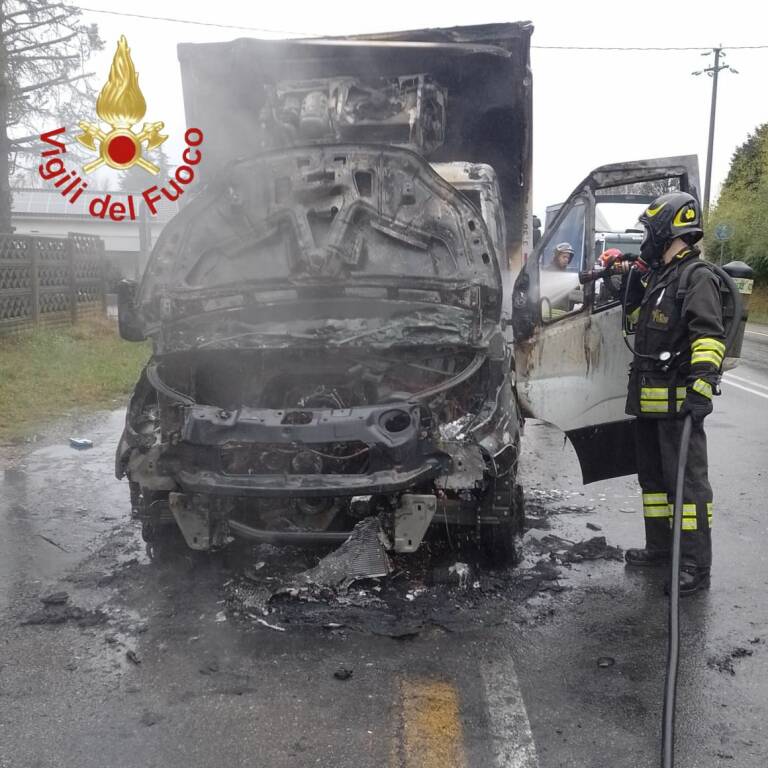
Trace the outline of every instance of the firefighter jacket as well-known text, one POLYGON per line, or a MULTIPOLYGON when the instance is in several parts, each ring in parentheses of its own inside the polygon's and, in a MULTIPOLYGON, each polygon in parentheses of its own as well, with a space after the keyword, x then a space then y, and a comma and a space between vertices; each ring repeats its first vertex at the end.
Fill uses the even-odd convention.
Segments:
POLYGON ((630 317, 636 319, 635 356, 631 365, 626 410, 628 414, 646 418, 675 418, 689 389, 709 398, 716 394, 725 348, 719 280, 709 267, 695 265, 700 262, 698 249, 685 247, 666 265, 643 276, 642 283, 634 276, 635 290, 629 291, 630 317), (665 362, 657 360, 661 352, 671 352, 671 360, 665 362), (653 356, 654 360, 640 355, 653 356))

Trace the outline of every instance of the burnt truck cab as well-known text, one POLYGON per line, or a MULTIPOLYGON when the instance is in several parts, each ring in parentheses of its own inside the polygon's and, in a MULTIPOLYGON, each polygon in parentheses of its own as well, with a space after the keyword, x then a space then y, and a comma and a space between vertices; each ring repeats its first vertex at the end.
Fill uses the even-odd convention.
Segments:
POLYGON ((528 24, 398 33, 398 38, 272 42, 250 40, 180 47, 188 121, 204 132, 208 176, 196 197, 163 229, 135 294, 122 293, 120 325, 126 338, 151 338, 154 350, 131 398, 116 460, 116 474, 129 479, 133 512, 151 543, 176 523, 191 549, 217 549, 237 537, 278 542, 343 541, 361 518, 378 516, 389 547, 404 553, 417 549, 431 523, 477 531, 491 555, 508 559, 523 517, 516 477, 522 421, 515 389, 514 355, 504 324, 510 313, 510 262, 527 251, 530 97, 528 24))

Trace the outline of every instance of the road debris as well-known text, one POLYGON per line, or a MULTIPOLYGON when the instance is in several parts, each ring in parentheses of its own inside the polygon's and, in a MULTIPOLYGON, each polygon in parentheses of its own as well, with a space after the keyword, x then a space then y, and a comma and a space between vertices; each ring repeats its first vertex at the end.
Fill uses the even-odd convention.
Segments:
POLYGON ((69 598, 69 594, 65 591, 59 591, 40 596, 40 601, 45 605, 62 605, 68 602, 69 598))
POLYGON ((134 650, 130 649, 126 651, 125 655, 128 660, 134 664, 137 665, 141 664, 141 660, 137 653, 134 650))
POLYGON ((623 554, 620 548, 608 545, 605 536, 600 536, 578 542, 571 541, 552 534, 542 536, 528 535, 539 533, 534 531, 528 531, 524 539, 524 543, 530 543, 538 553, 549 553, 550 558, 565 564, 571 564, 589 560, 605 559, 619 561, 623 559, 623 554))
POLYGON ((611 667, 615 665, 615 659, 611 657, 606 656, 597 658, 597 666, 600 668, 607 668, 611 667))
POLYGON ((570 563, 580 562, 586 560, 594 560, 598 559, 615 560, 619 561, 623 560, 623 552, 619 547, 615 547, 608 545, 605 536, 599 536, 577 543, 563 555, 563 562, 570 563))
POLYGON ((233 581, 227 588, 227 606, 230 611, 250 615, 257 613, 264 615, 269 614, 268 604, 273 595, 274 587, 264 584, 253 584, 247 574, 244 580, 237 582, 233 581))
POLYGON ((334 673, 335 678, 342 681, 347 680, 351 678, 353 674, 353 670, 342 666, 337 669, 334 673))
POLYGON ((150 727, 162 721, 163 720, 163 716, 157 713, 153 712, 149 710, 145 710, 142 715, 140 719, 140 724, 145 726, 150 727))
MULTIPOLYGON (((335 550, 320 560, 316 566, 294 577, 293 585, 297 587, 312 585, 344 591, 355 582, 363 579, 378 578, 389 575, 393 569, 386 551, 384 537, 379 519, 375 517, 370 517, 358 522, 349 537, 335 550)), ((284 589, 290 589, 290 585, 285 585, 284 589)))
POLYGON ((753 651, 742 647, 737 647, 728 653, 718 656, 713 656, 707 659, 707 667, 721 673, 727 673, 734 677, 735 673, 734 660, 738 660, 753 655, 753 651))
POLYGON ((82 628, 91 627, 106 623, 109 617, 106 613, 98 609, 94 610, 89 610, 70 605, 52 604, 39 611, 34 612, 20 622, 20 626, 53 625, 58 625, 72 622, 82 628))
POLYGON ((602 527, 596 524, 587 521, 586 526, 587 528, 594 531, 601 531, 602 527))
POLYGON ((48 543, 64 552, 68 552, 68 550, 52 539, 42 534, 38 533, 37 532, 36 536, 42 539, 48 543))
POLYGON ((214 660, 210 660, 202 665, 199 669, 199 672, 204 675, 210 675, 219 672, 219 665, 218 661, 214 660))
MULTIPOLYGON (((391 574, 392 567, 385 548, 384 538, 378 518, 370 517, 359 522, 344 543, 324 557, 313 567, 293 575, 287 574, 281 577, 274 577, 261 565, 257 568, 247 568, 242 578, 232 580, 226 588, 227 598, 227 610, 232 614, 242 614, 259 621, 256 614, 269 615, 269 602, 278 596, 313 602, 334 600, 339 605, 374 605, 379 599, 366 590, 349 591, 352 585, 361 580, 380 578, 391 574)), ((278 629, 262 621, 266 625, 278 629)))
POLYGON ((461 562, 457 562, 448 568, 448 573, 455 575, 458 579, 459 587, 463 589, 467 587, 470 574, 470 567, 465 563, 461 562))
POLYGON ((277 625, 271 624, 264 620, 264 619, 252 616, 257 623, 273 630, 281 632, 286 632, 285 628, 277 625))
POLYGON ((93 447, 93 442, 86 438, 81 438, 69 437, 69 443, 71 447, 78 450, 82 450, 89 449, 93 447))
POLYGON ((218 623, 226 622, 227 618, 225 612, 221 611, 216 614, 215 618, 215 622, 218 623))

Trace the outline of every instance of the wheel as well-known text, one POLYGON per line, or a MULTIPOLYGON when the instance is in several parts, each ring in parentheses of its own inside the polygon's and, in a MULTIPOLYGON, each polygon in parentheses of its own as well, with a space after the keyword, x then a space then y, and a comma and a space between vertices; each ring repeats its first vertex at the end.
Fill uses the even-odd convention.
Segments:
POLYGON ((141 521, 141 534, 145 543, 152 545, 169 542, 178 538, 181 534, 168 506, 168 492, 157 492, 146 489, 132 483, 131 496, 133 511, 132 517, 141 521))
POLYGON ((499 567, 506 567, 516 564, 519 558, 519 537, 523 532, 524 512, 524 496, 522 487, 515 483, 510 490, 509 508, 510 512, 508 517, 500 519, 498 523, 489 523, 481 525, 479 533, 480 545, 483 554, 492 566, 499 567))
POLYGON ((512 524, 505 522, 494 524, 484 524, 480 530, 480 544, 483 555, 492 567, 506 567, 516 564, 517 558, 516 536, 512 524))
POLYGON ((141 536, 145 543, 150 544, 155 544, 176 539, 181 535, 177 525, 175 523, 158 523, 154 520, 142 520, 141 536))
POLYGON ((161 523, 151 520, 143 520, 141 534, 146 546, 146 554, 153 562, 163 562, 191 552, 188 548, 181 532, 175 522, 169 523, 161 523))

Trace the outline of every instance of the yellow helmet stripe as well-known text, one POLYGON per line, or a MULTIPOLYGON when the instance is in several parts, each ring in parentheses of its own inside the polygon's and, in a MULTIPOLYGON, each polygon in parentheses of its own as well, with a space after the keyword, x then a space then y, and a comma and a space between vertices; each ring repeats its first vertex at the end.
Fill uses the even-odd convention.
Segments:
POLYGON ((659 204, 655 209, 649 206, 646 210, 646 216, 653 217, 659 213, 665 206, 666 202, 659 204))
POLYGON ((690 207, 682 207, 677 213, 672 223, 676 226, 685 226, 691 224, 695 221, 695 212, 690 207))

